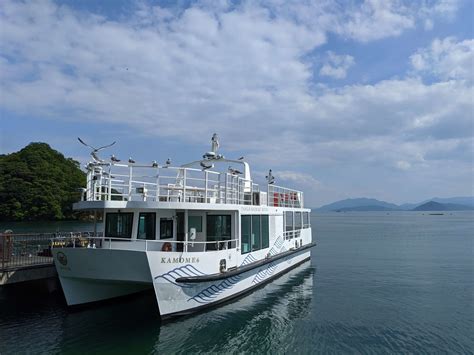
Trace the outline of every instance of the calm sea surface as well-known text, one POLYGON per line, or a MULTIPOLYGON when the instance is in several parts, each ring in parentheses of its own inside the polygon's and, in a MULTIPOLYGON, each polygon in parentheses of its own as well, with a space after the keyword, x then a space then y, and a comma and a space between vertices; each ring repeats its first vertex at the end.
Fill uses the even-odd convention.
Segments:
MULTIPOLYGON (((12 287, 0 289, 0 353, 111 353, 291 353, 300 354, 324 352, 339 353, 474 353, 474 213, 454 212, 437 217, 425 213, 395 213, 350 213, 316 214, 312 216, 313 238, 319 243, 313 251, 312 260, 260 289, 230 304, 190 317, 166 323, 160 322, 153 293, 146 293, 78 311, 68 311, 61 291, 50 293, 47 288, 37 284, 36 288, 12 287)), ((53 227, 44 226, 42 231, 71 230, 90 226, 54 225, 53 227)), ((1 226, 20 232, 29 230, 27 225, 1 226)))

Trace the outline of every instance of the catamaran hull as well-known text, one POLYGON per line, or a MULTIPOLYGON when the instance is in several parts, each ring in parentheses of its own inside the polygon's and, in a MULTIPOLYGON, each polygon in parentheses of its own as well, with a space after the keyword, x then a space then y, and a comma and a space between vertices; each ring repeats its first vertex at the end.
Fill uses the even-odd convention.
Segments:
POLYGON ((191 283, 183 283, 175 281, 181 277, 192 276, 203 276, 198 268, 190 264, 178 266, 166 273, 154 273, 152 264, 150 264, 154 281, 153 283, 161 317, 166 318, 193 313, 202 309, 220 304, 242 295, 263 284, 275 278, 306 261, 310 259, 310 250, 301 251, 267 264, 233 276, 214 281, 191 283))
POLYGON ((53 249, 53 255, 59 278, 68 306, 74 306, 118 297, 127 295, 152 288, 152 281, 146 253, 141 251, 79 248, 53 249))
MULTIPOLYGON (((179 282, 179 279, 185 277, 208 277, 210 264, 204 262, 200 263, 198 253, 191 257, 184 257, 182 253, 163 253, 155 252, 74 248, 53 249, 54 259, 64 294, 68 305, 73 306, 119 297, 154 288, 160 315, 164 318, 188 314, 222 303, 239 296, 277 277, 311 258, 309 249, 297 250, 286 256, 240 273, 229 272, 229 276, 212 281, 179 282)), ((240 268, 246 265, 250 268, 255 259, 252 254, 248 254, 240 268)), ((227 253, 222 250, 222 256, 227 253)))

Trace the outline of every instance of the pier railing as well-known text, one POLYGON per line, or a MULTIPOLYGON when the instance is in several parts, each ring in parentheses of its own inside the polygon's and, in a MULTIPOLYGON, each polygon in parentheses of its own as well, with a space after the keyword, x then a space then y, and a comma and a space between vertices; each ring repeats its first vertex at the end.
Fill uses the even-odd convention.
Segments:
POLYGON ((22 234, 4 233, 0 233, 0 272, 18 269, 26 267, 52 264, 53 260, 51 250, 53 243, 57 246, 61 245, 60 242, 55 240, 59 237, 68 238, 78 244, 85 240, 84 238, 94 236, 93 232, 75 232, 71 233, 28 233, 22 234))
POLYGON ((268 191, 261 191, 259 185, 236 174, 231 173, 180 167, 166 167, 147 165, 112 163, 90 163, 87 175, 87 185, 83 192, 82 200, 89 201, 114 200, 131 201, 180 202, 223 204, 256 205, 263 205, 293 207, 303 207, 303 193, 300 191, 269 185, 268 191))

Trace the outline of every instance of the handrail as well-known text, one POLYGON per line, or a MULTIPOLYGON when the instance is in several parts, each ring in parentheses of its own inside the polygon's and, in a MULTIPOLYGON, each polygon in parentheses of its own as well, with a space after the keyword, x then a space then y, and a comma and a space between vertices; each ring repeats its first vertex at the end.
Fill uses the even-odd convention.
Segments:
POLYGON ((303 207, 303 192, 272 185, 267 188, 267 201, 263 198, 254 198, 254 194, 260 194, 261 188, 251 180, 228 172, 221 172, 184 167, 161 167, 132 164, 108 163, 89 164, 87 176, 87 184, 82 201, 120 200, 125 201, 181 202, 250 205, 256 204, 274 206, 272 198, 274 192, 298 197, 293 199, 298 202, 291 203, 286 207, 303 207))
POLYGON ((158 240, 153 240, 124 238, 108 237, 101 236, 97 237, 89 236, 61 236, 51 239, 53 249, 57 247, 55 241, 62 242, 59 246, 60 248, 67 247, 75 248, 114 249, 112 243, 115 242, 125 242, 130 248, 125 248, 125 245, 118 246, 118 249, 124 248, 130 250, 138 250, 133 248, 133 246, 138 244, 143 247, 143 251, 160 251, 164 244, 168 243, 175 246, 182 245, 183 247, 183 252, 196 252, 193 250, 189 250, 189 247, 193 248, 196 245, 205 245, 204 252, 228 249, 234 249, 238 247, 238 239, 233 239, 213 241, 180 241, 164 239, 158 240), (214 246, 217 248, 208 250, 206 246, 214 246))

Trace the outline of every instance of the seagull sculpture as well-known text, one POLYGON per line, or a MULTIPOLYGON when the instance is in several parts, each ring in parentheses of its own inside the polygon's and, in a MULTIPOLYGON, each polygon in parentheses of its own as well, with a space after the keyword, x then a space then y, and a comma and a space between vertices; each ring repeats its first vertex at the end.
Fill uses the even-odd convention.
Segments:
POLYGON ((130 164, 134 164, 135 163, 135 159, 134 161, 130 156, 128 161, 130 164))
POLYGON ((115 144, 116 142, 114 141, 113 143, 97 148, 94 147, 86 143, 80 138, 78 137, 79 142, 84 145, 92 149, 91 153, 90 154, 94 160, 95 162, 99 162, 102 163, 103 161, 104 160, 100 159, 98 155, 97 154, 98 152, 115 144))
POLYGON ((242 173, 242 172, 229 166, 228 170, 230 174, 235 175, 243 174, 242 173))
POLYGON ((214 164, 207 165, 205 162, 201 161, 200 164, 200 165, 202 168, 202 170, 206 170, 210 169, 214 167, 214 164))
POLYGON ((111 155, 110 161, 111 160, 113 162, 120 162, 121 160, 116 157, 114 156, 116 155, 111 155))

